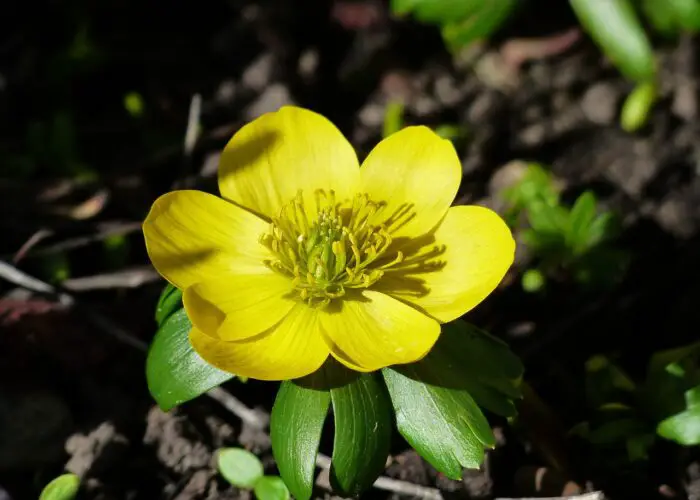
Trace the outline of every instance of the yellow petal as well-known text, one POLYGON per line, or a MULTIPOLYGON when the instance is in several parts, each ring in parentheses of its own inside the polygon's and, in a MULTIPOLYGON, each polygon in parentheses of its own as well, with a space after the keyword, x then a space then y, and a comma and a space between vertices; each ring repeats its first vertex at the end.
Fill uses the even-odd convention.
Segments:
POLYGON ((270 257, 267 249, 258 242, 259 235, 268 230, 268 224, 257 216, 220 198, 200 191, 184 190, 165 194, 155 201, 144 223, 143 228, 149 258, 158 272, 178 288, 185 289, 194 283, 221 278, 223 274, 234 273, 255 274, 268 271, 262 262, 270 257))
POLYGON ((302 190, 307 211, 315 208, 315 191, 319 189, 334 190, 338 201, 351 198, 356 192, 359 182, 359 165, 354 149, 335 126, 323 116, 303 108, 291 107, 282 107, 279 111, 265 114, 240 129, 226 146, 221 157, 219 171, 219 186, 222 196, 266 217, 277 217, 282 207, 288 203, 302 190))
POLYGON ((263 274, 251 275, 235 274, 222 279, 195 284, 184 291, 183 300, 188 317, 196 328, 209 336, 226 341, 241 340, 262 333, 276 324, 286 316, 296 303, 289 296, 292 289, 291 280, 274 272, 263 274))
POLYGON ((407 257, 406 265, 387 272, 377 284, 377 289, 416 306, 441 322, 448 322, 459 317, 479 304, 497 287, 514 260, 515 244, 510 230, 502 219, 492 210, 478 206, 457 206, 449 209, 447 215, 434 234, 434 239, 422 250, 427 251, 437 248, 437 256, 415 266, 410 264, 411 255, 407 257))
POLYGON ((384 294, 366 289, 356 297, 346 296, 343 300, 332 303, 321 312, 321 326, 331 348, 331 354, 339 361, 352 369, 359 371, 373 371, 387 366, 414 362, 425 356, 434 344, 440 334, 440 326, 436 321, 413 308, 384 294))
POLYGON ((320 332, 317 310, 311 308, 304 304, 297 304, 280 323, 266 332, 254 337, 240 341, 227 342, 215 339, 194 328, 190 331, 190 340, 194 348, 204 360, 218 368, 238 375, 261 380, 287 380, 301 377, 316 371, 324 362, 328 356, 329 350, 320 332))
POLYGON ((387 206, 377 215, 385 220, 396 214, 403 214, 387 227, 394 237, 423 235, 434 228, 444 216, 454 199, 461 181, 461 163, 451 142, 441 138, 425 126, 407 127, 381 141, 370 153, 360 168, 361 184, 361 191, 367 193, 374 202, 386 202, 387 206))

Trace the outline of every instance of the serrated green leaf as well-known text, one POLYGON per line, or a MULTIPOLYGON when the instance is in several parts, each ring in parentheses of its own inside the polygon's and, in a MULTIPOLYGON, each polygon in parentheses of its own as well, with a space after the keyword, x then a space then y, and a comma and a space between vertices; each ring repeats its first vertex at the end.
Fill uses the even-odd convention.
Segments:
POLYGON ((384 369, 383 373, 395 412, 398 429, 415 450, 441 472, 454 479, 461 477, 462 467, 478 468, 483 460, 484 448, 495 446, 492 430, 474 399, 497 413, 512 415, 512 399, 521 395, 519 384, 523 371, 521 362, 504 343, 473 326, 461 321, 445 324, 439 340, 429 354, 421 362, 384 369))
POLYGON ((462 468, 478 468, 482 464, 484 456, 484 447, 494 446, 494 438, 488 423, 471 396, 465 391, 432 385, 420 381, 421 372, 427 368, 410 365, 399 370, 384 368, 383 373, 394 408, 398 430, 401 434, 418 453, 439 471, 454 480, 462 479, 462 468))
POLYGON ((63 474, 52 480, 42 491, 38 500, 72 500, 77 496, 80 486, 80 478, 74 474, 63 474))
POLYGON ((232 485, 239 488, 250 489, 254 487, 264 474, 263 464, 258 457, 249 451, 241 448, 226 448, 218 451, 217 462, 218 469, 222 476, 232 485))
POLYGON ((521 361, 504 342, 472 324, 461 320, 457 320, 443 325, 441 336, 428 357, 434 356, 445 362, 444 369, 449 370, 444 376, 451 377, 458 380, 457 388, 466 380, 477 381, 484 385, 489 386, 511 398, 522 398, 522 393, 517 382, 521 379, 524 369, 521 361))
POLYGON ((578 252, 582 252, 586 250, 588 246, 590 228, 596 217, 596 199, 594 194, 590 191, 586 191, 577 198, 569 214, 569 221, 567 237, 568 244, 578 252))
MULTIPOLYGON (((334 486, 348 497, 358 495, 371 486, 375 480, 384 469, 389 451, 392 428, 392 409, 385 389, 374 373, 356 375, 347 383, 330 388, 335 425, 335 432, 332 459, 331 476, 334 486)), ((337 369, 345 369, 337 365, 337 369)))
POLYGON ((157 332, 149 349, 146 365, 147 382, 149 390, 161 409, 167 411, 178 405, 195 398, 213 388, 232 378, 232 374, 223 371, 210 365, 197 354, 192 347, 188 337, 191 325, 183 308, 167 318, 157 332))
POLYGON ((258 500, 289 500, 290 496, 290 493, 282 479, 276 476, 264 476, 257 481, 254 488, 254 493, 258 500))
POLYGON ((156 324, 160 327, 167 318, 182 308, 182 291, 177 288, 169 282, 162 291, 156 306, 155 316, 156 324))
POLYGON ((652 48, 641 23, 630 0, 570 0, 571 5, 583 27, 622 73, 630 79, 640 81, 648 81, 654 77, 656 70, 652 48))
POLYGON ((270 431, 273 452, 280 474, 293 496, 299 500, 308 500, 311 496, 313 488, 315 465, 321 434, 331 400, 330 392, 322 369, 300 380, 283 382, 276 397, 271 416, 270 431))

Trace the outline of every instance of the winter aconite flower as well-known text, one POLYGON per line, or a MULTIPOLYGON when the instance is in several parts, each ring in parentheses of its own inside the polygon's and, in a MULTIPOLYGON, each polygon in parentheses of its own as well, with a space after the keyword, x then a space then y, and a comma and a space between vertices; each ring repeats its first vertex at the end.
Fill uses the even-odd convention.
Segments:
POLYGON ((414 362, 426 355, 440 335, 440 324, 457 318, 480 303, 497 286, 514 259, 514 241, 504 221, 490 209, 474 206, 450 206, 461 182, 461 164, 451 143, 424 127, 409 127, 381 141, 360 166, 352 146, 329 120, 311 111, 286 106, 279 111, 263 115, 238 131, 223 150, 219 171, 220 197, 194 190, 175 191, 158 198, 143 225, 147 248, 155 268, 169 281, 184 291, 184 306, 193 326, 189 337, 194 348, 208 363, 230 372, 257 379, 280 380, 301 377, 318 369, 330 355, 354 370, 371 371, 391 365, 414 362))

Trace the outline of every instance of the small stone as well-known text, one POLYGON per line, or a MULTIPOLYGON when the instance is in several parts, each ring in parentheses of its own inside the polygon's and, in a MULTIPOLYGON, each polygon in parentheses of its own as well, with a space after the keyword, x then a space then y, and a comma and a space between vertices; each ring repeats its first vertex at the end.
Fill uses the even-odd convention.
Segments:
POLYGON ((693 218, 692 208, 682 199, 678 197, 670 196, 661 203, 654 217, 658 224, 666 231, 680 238, 687 238, 693 236, 695 229, 695 224, 693 218))
POLYGON ((541 123, 536 123, 523 129, 519 132, 517 137, 522 144, 526 146, 535 146, 540 144, 545 140, 547 129, 545 123, 539 122, 541 123))
POLYGON ((498 168, 489 181, 488 190, 490 196, 497 197, 505 190, 513 186, 521 180, 527 170, 528 165, 526 162, 519 160, 513 160, 498 168))
POLYGON ((492 91, 483 91, 471 103, 467 111, 467 120, 471 123, 478 124, 485 121, 497 106, 500 93, 492 91))
POLYGON ((416 115, 421 116, 429 115, 437 112, 440 108, 438 101, 431 97, 426 95, 418 96, 412 103, 412 108, 416 115))
POLYGON ((250 89, 257 91, 261 91, 267 86, 271 79, 274 67, 274 56, 270 53, 265 53, 257 59, 249 66, 245 70, 241 78, 242 84, 250 89))
POLYGON ((378 128, 383 124, 385 113, 385 106, 376 102, 371 102, 362 107, 358 114, 358 117, 363 126, 370 128, 378 128))
POLYGON ((680 84, 675 91, 671 107, 673 113, 680 118, 686 121, 693 121, 696 117, 698 113, 698 94, 695 85, 691 80, 680 84))
POLYGON ((311 79, 316 73, 319 63, 319 52, 315 49, 308 49, 301 54, 298 63, 298 73, 301 78, 307 80, 311 79))
POLYGON ((447 107, 453 106, 459 103, 464 97, 463 92, 452 75, 444 74, 437 77, 434 88, 436 97, 440 103, 447 107))
POLYGON ((223 80, 217 89, 215 95, 215 99, 218 103, 223 104, 230 104, 234 100, 236 93, 236 83, 232 80, 223 80))
POLYGON ((612 84, 603 82, 592 85, 585 93, 580 104, 586 118, 594 123, 602 125, 608 125, 613 123, 617 116, 617 108, 619 97, 618 93, 612 84))
POLYGON ((246 110, 245 115, 247 120, 250 121, 266 113, 279 110, 282 106, 294 104, 292 97, 287 87, 280 83, 270 85, 246 110))

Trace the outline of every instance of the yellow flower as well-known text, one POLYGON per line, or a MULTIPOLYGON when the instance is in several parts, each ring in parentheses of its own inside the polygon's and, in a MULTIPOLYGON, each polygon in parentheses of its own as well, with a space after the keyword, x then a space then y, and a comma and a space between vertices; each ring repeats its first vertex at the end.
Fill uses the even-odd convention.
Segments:
POLYGON ((440 335, 440 323, 454 320, 477 305, 497 286, 513 261, 515 245, 509 229, 498 215, 482 206, 451 206, 461 181, 461 164, 451 143, 424 127, 409 127, 381 141, 360 166, 352 146, 332 123, 314 112, 292 106, 261 116, 238 131, 223 151, 219 171, 220 197, 194 190, 175 191, 158 198, 143 225, 148 254, 158 272, 183 291, 184 305, 193 327, 189 337, 194 348, 209 364, 236 374, 262 380, 282 380, 300 377, 317 370, 330 355, 356 371, 372 371, 391 365, 414 362, 426 355, 440 335))

